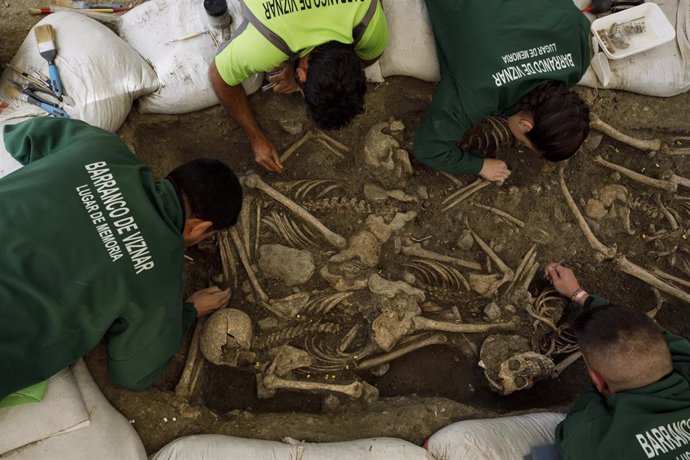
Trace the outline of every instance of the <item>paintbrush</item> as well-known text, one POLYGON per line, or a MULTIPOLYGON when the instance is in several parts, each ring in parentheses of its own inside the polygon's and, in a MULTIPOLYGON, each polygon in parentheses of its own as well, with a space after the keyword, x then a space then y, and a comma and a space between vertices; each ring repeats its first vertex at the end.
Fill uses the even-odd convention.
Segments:
POLYGON ((51 25, 43 25, 35 27, 34 32, 40 55, 48 62, 49 72, 49 77, 53 91, 58 98, 62 95, 62 86, 59 74, 55 63, 55 59, 57 55, 57 49, 55 43, 55 37, 54 30, 51 25))
POLYGON ((48 103, 39 100, 29 95, 25 94, 21 92, 17 89, 12 87, 6 87, 4 91, 7 96, 21 100, 25 102, 39 107, 50 114, 62 118, 69 118, 69 115, 63 110, 48 103))
POLYGON ((32 76, 27 73, 22 71, 13 65, 8 63, 6 67, 10 69, 17 74, 21 76, 28 81, 33 83, 36 85, 45 89, 51 89, 49 85, 46 84, 46 82, 32 76))

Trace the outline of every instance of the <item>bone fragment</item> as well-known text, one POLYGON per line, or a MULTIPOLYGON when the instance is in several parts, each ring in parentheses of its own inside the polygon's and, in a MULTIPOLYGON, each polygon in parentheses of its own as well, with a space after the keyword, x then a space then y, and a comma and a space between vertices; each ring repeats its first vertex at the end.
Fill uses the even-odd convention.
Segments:
POLYGON ((486 206, 481 204, 475 203, 474 206, 478 207, 485 210, 493 213, 499 216, 521 228, 525 228, 526 223, 518 219, 506 212, 501 210, 494 207, 486 206))
POLYGON ((294 143, 287 149, 280 158, 281 163, 286 161, 295 151, 310 139, 312 138, 314 134, 313 131, 309 130, 299 139, 294 143))
POLYGON ((515 271, 515 274, 513 279, 509 285, 506 291, 509 293, 515 284, 521 276, 526 267, 531 263, 533 263, 536 256, 536 244, 533 244, 527 252, 523 258, 515 271))
POLYGON ((651 187, 667 191, 668 192, 677 192, 678 184, 668 180, 662 180, 651 178, 645 175, 641 174, 619 165, 604 160, 601 156, 597 156, 593 161, 596 163, 618 172, 626 176, 635 181, 651 187))
POLYGON ((251 194, 244 194, 242 206, 239 219, 242 239, 247 256, 251 259, 251 254, 252 254, 250 241, 251 227, 250 221, 251 215, 251 209, 254 198, 251 194))
POLYGON ((347 385, 329 384, 318 382, 295 381, 280 378, 275 375, 271 374, 263 377, 263 383, 266 388, 270 390, 284 389, 293 390, 298 390, 314 392, 331 392, 340 393, 355 398, 361 397, 363 392, 362 384, 359 380, 347 385))
POLYGON ((471 269, 477 271, 482 271, 482 267, 479 263, 468 261, 454 257, 448 256, 424 249, 419 243, 402 246, 401 250, 404 255, 429 259, 471 269))
POLYGON ((232 282, 233 287, 237 287, 238 282, 237 261, 235 258, 229 239, 229 234, 227 230, 217 232, 216 236, 218 241, 221 258, 221 262, 223 267, 223 271, 226 283, 230 284, 232 282))
POLYGON ((664 215, 668 221, 670 225, 672 230, 678 230, 679 226, 675 218, 669 211, 663 203, 660 196, 657 194, 655 197, 655 201, 657 205, 664 215))
POLYGON ((458 187, 463 187, 464 185, 461 180, 460 180, 455 176, 451 174, 444 171, 439 171, 439 173, 445 177, 455 185, 458 187))
POLYGON ((362 370, 374 368, 399 358, 414 351, 428 346, 447 343, 448 338, 442 334, 435 334, 423 339, 409 344, 380 356, 363 361, 356 365, 356 370, 362 370))
POLYGON ((489 257, 496 265, 499 270, 503 273, 507 275, 512 279, 514 275, 513 271, 507 266, 493 250, 469 225, 469 221, 465 219, 465 224, 468 229, 472 235, 475 241, 480 247, 489 257))
POLYGON ((492 184, 490 183, 492 182, 481 179, 478 180, 464 188, 454 193, 448 197, 441 203, 445 205, 441 212, 445 212, 459 204, 468 198, 475 193, 488 186, 492 184))
POLYGON ((623 133, 617 130, 600 119, 597 115, 590 113, 590 127, 596 129, 601 132, 618 141, 626 144, 634 148, 645 151, 657 151, 662 147, 662 143, 660 139, 643 140, 634 138, 623 133))
POLYGON ((671 274, 667 273, 663 271, 658 268, 653 268, 652 271, 654 274, 669 281, 676 283, 685 287, 690 288, 690 281, 677 277, 671 274))
POLYGON ((690 188, 690 179, 680 176, 676 175, 673 171, 666 171, 662 176, 663 178, 668 180, 678 185, 686 188, 690 188))
POLYGON ((689 304, 690 304, 690 294, 674 286, 667 283, 656 276, 652 273, 628 260, 625 256, 619 256, 616 260, 616 267, 621 271, 637 278, 645 282, 661 291, 674 296, 689 304))
POLYGON ((483 333, 495 330, 515 330, 519 323, 518 319, 514 317, 509 322, 496 323, 474 324, 445 322, 434 320, 419 316, 413 318, 413 330, 420 331, 430 330, 456 333, 483 333))
POLYGON ((175 395, 187 398, 193 394, 198 377, 203 366, 203 360, 198 359, 200 355, 199 344, 202 330, 207 317, 200 317, 195 326, 186 361, 181 377, 175 388, 175 395))
POLYGON ((578 352, 573 353, 557 364, 553 369, 551 376, 553 378, 558 378, 563 371, 575 362, 581 357, 582 357, 582 353, 578 351, 578 352))
POLYGON ((319 143, 325 148, 334 154, 341 159, 345 159, 345 157, 342 153, 337 150, 322 138, 317 136, 315 140, 319 143))
POLYGON ((565 182, 563 168, 559 170, 560 185, 567 204, 581 229, 589 245, 605 259, 610 259, 614 257, 616 253, 616 247, 607 247, 600 242, 593 233, 586 222, 570 193, 565 182))
POLYGON ((342 150, 346 152, 350 152, 350 148, 347 146, 339 142, 335 139, 320 130, 314 130, 314 135, 315 133, 316 138, 326 142, 330 144, 337 149, 342 150))
POLYGON ((255 229, 254 252, 252 253, 256 254, 258 253, 260 242, 261 218, 262 204, 262 200, 258 199, 256 201, 256 218, 255 229))
POLYGON ((250 282, 254 290, 257 299, 262 302, 267 302, 269 299, 268 295, 262 289, 252 268, 248 257, 244 250, 244 247, 242 241, 236 228, 232 227, 229 232, 242 263, 247 273, 250 282))
POLYGON ((357 324, 352 327, 342 340, 341 344, 339 345, 338 349, 342 354, 348 349, 354 340, 357 334, 361 328, 361 324, 357 324))
POLYGON ((339 248, 344 248, 347 244, 345 238, 333 232, 324 225, 314 216, 296 203, 285 196, 266 183, 256 174, 251 173, 244 177, 244 185, 250 188, 259 190, 277 201, 293 213, 311 225, 330 243, 339 248))
POLYGON ((528 291, 529 287, 533 280, 536 275, 537 271, 539 267, 539 262, 534 262, 529 269, 525 278, 522 284, 518 289, 518 292, 524 292, 528 291))

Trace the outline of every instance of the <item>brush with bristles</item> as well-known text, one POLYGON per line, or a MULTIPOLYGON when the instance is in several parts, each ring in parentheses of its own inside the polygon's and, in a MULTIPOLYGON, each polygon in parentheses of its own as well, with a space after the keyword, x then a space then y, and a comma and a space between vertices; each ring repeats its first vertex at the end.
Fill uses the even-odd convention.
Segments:
POLYGON ((21 92, 17 89, 12 87, 6 87, 3 92, 9 97, 18 99, 25 102, 39 107, 50 114, 60 118, 69 118, 69 115, 63 110, 51 104, 42 101, 30 95, 21 92))
POLYGON ((53 91, 58 98, 62 95, 62 86, 59 74, 55 63, 55 59, 57 55, 57 49, 55 43, 55 36, 54 31, 51 25, 43 25, 35 27, 34 32, 40 55, 48 62, 49 72, 49 77, 53 91))

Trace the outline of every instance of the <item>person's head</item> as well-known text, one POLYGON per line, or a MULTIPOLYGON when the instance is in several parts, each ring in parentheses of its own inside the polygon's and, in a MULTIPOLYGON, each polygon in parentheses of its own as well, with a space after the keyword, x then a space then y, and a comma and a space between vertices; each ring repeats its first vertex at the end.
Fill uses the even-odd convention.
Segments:
POLYGON ((231 169, 221 161, 210 159, 196 159, 181 165, 168 174, 167 179, 171 180, 182 196, 186 217, 183 231, 183 235, 186 245, 191 246, 212 235, 215 230, 220 230, 233 226, 237 221, 242 202, 242 189, 237 177, 231 169))
POLYGON ((647 315, 633 308, 614 305, 605 306, 586 310, 575 318, 572 326, 587 366, 590 377, 599 392, 608 397, 617 392, 644 387, 661 379, 673 370, 670 351, 661 331, 647 315))
POLYGON ((568 90, 565 84, 558 82, 548 82, 520 98, 517 104, 518 112, 508 118, 508 124, 511 131, 516 138, 529 148, 542 154, 546 160, 554 162, 566 160, 576 153, 589 133, 589 110, 585 103, 575 92, 568 90))
POLYGON ((306 56, 300 59, 296 73, 297 80, 300 84, 308 110, 312 118, 321 129, 338 129, 344 127, 357 115, 364 111, 364 97, 366 90, 366 82, 364 72, 353 46, 331 41, 316 47, 306 56))

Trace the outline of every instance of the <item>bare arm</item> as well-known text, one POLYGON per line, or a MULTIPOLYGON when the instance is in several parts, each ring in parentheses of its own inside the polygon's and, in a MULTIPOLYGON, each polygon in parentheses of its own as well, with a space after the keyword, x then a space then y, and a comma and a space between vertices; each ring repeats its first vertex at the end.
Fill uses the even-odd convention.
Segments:
POLYGON ((209 69, 209 77, 215 92, 221 104, 224 108, 245 132, 251 144, 255 157, 255 161, 268 170, 276 172, 282 172, 282 165, 278 154, 275 148, 262 131, 255 119, 247 100, 246 94, 241 85, 231 86, 225 83, 218 71, 215 62, 212 62, 209 69))

